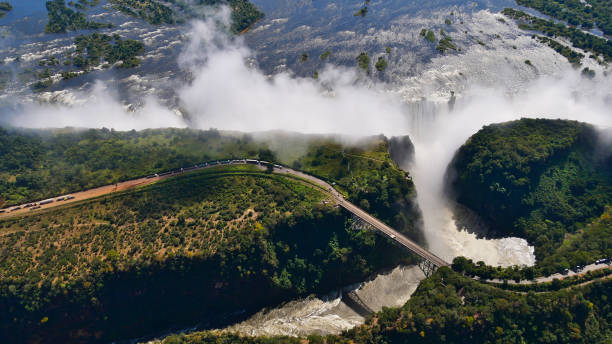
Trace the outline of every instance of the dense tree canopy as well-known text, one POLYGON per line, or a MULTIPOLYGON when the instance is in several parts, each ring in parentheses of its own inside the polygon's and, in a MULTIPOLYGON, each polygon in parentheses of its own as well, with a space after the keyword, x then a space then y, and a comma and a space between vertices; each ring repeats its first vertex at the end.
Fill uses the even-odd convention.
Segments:
POLYGON ((487 126, 471 137, 458 151, 450 166, 452 175, 457 174, 450 185, 459 202, 474 210, 492 224, 499 234, 523 237, 536 247, 536 257, 541 260, 552 254, 560 245, 568 233, 573 233, 603 213, 606 205, 612 204, 612 171, 609 153, 601 150, 595 129, 589 125, 572 121, 529 119, 487 126))

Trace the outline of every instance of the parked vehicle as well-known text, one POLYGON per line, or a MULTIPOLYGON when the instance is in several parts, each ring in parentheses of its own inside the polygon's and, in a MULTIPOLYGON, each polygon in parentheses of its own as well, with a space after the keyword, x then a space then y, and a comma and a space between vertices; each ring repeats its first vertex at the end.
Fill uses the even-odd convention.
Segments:
POLYGON ((48 204, 54 202, 54 200, 52 199, 49 199, 41 201, 40 200, 39 204, 42 205, 48 204))

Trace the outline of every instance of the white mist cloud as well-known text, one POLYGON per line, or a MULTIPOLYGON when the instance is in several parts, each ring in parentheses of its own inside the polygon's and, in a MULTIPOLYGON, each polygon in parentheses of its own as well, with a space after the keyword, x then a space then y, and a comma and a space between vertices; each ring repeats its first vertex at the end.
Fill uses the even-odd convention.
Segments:
POLYGON ((61 98, 61 103, 32 103, 21 105, 16 113, 7 120, 13 126, 33 128, 59 128, 63 127, 96 128, 108 127, 118 130, 124 130, 169 127, 183 127, 187 126, 182 118, 172 111, 159 105, 152 97, 145 99, 144 105, 140 108, 132 111, 118 101, 118 97, 104 83, 97 81, 89 92, 62 93, 54 95, 55 98, 61 98))
POLYGON ((246 48, 240 39, 231 40, 222 32, 215 29, 215 20, 193 23, 190 35, 191 40, 180 60, 191 69, 194 81, 179 91, 179 96, 194 125, 200 128, 213 127, 246 131, 281 129, 310 133, 347 133, 359 135, 377 134, 383 132, 401 134, 407 123, 397 98, 375 87, 368 88, 357 85, 358 75, 352 70, 328 66, 321 72, 319 81, 311 78, 296 78, 286 72, 268 76, 248 64, 254 57, 252 52, 246 48))

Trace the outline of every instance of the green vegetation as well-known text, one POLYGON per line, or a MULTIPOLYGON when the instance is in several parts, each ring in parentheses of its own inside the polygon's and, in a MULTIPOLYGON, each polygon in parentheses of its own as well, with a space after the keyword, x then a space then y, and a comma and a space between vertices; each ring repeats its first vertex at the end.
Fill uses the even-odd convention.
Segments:
POLYGON ((403 251, 370 232, 358 232, 344 229, 348 219, 337 207, 321 204, 326 195, 304 182, 288 177, 266 173, 253 166, 237 166, 212 169, 185 174, 147 187, 25 217, 0 221, 0 263, 3 273, 0 279, 0 304, 5 311, 0 314, 0 335, 12 342, 27 342, 40 335, 54 342, 86 341, 94 337, 108 341, 135 337, 163 327, 181 325, 243 309, 252 312, 262 307, 307 294, 328 292, 334 288, 364 279, 378 269, 408 261, 403 251), (79 319, 73 318, 68 314, 79 314, 79 319))
POLYGON ((0 19, 4 18, 5 17, 7 12, 11 11, 13 8, 11 4, 7 2, 0 2, 0 19))
POLYGON ((197 0, 197 4, 212 5, 218 5, 225 4, 229 5, 232 10, 232 21, 231 30, 235 33, 241 33, 249 28, 259 20, 264 17, 264 13, 258 10, 252 3, 247 0, 197 0))
POLYGON ((562 20, 573 26, 580 26, 585 29, 590 29, 596 26, 608 35, 612 35, 612 1, 608 0, 590 0, 588 1, 566 0, 546 1, 540 0, 516 0, 517 4, 527 7, 533 8, 545 14, 560 20, 562 20))
MULTIPOLYGON (((337 208, 322 202, 327 196, 303 181, 262 171, 252 166, 233 166, 188 173, 139 189, 0 221, 0 308, 9 310, 0 314, 0 337, 19 343, 38 336, 54 342, 87 341, 94 336, 104 341, 131 338, 173 325, 182 326, 242 309, 248 313, 295 297, 324 292, 365 278, 379 269, 410 262, 404 251, 372 233, 347 230, 350 224, 348 216, 337 208)), ((4 205, 44 198, 221 158, 252 157, 289 164, 331 182, 351 200, 416 240, 423 240, 417 228, 421 217, 414 203, 415 190, 407 175, 391 162, 385 137, 374 137, 356 146, 341 144, 331 138, 316 136, 291 137, 291 142, 280 141, 283 149, 277 158, 265 141, 259 141, 246 134, 222 134, 215 130, 203 131, 175 129, 118 132, 107 130, 14 131, 1 129, 0 137, 0 178, 4 205)))
POLYGON ((171 24, 175 23, 172 9, 161 2, 156 0, 109 0, 110 2, 115 8, 124 13, 131 16, 138 17, 152 24, 171 24))
POLYGON ((414 186, 407 173, 399 169, 391 159, 389 152, 389 144, 384 137, 374 137, 358 146, 345 146, 331 139, 311 140, 306 149, 306 153, 295 159, 291 166, 327 181, 349 197, 348 199, 417 242, 424 243, 424 239, 420 230, 420 213, 414 200, 416 193, 414 186))
POLYGON ((104 34, 93 33, 86 36, 79 36, 75 38, 76 52, 72 60, 75 67, 85 70, 91 67, 97 66, 103 63, 113 64, 119 61, 123 61, 118 67, 120 68, 128 68, 138 66, 141 60, 135 57, 144 53, 144 43, 129 39, 124 40, 118 35, 111 36, 104 34))
MULTIPOLYGON (((487 126, 474 135, 460 148, 451 164, 451 170, 456 172, 457 176, 451 184, 459 202, 475 211, 498 230, 499 235, 525 237, 534 247, 541 275, 558 270, 579 259, 570 258, 574 254, 587 260, 604 253, 596 242, 589 241, 579 245, 568 242, 575 235, 586 235, 594 231, 600 235, 607 234, 606 223, 594 224, 587 230, 585 224, 604 214, 606 206, 612 204, 612 160, 609 153, 601 150, 595 129, 589 125, 571 121, 534 119, 524 119, 517 121, 487 126), (573 247, 577 251, 570 256, 563 247, 573 247)), ((610 237, 599 237, 605 247, 610 237)))
MULTIPOLYGON (((453 262, 453 270, 463 273, 469 276, 477 276, 484 279, 512 280, 516 281, 531 280, 538 276, 545 276, 581 265, 588 265, 598 259, 612 257, 612 207, 607 207, 601 216, 574 233, 565 235, 561 244, 553 253, 540 261, 534 266, 525 268, 515 267, 507 268, 486 266, 482 260, 476 263, 463 257, 456 257, 453 262)), ((535 286, 531 289, 540 291, 575 284, 570 280, 564 280, 561 284, 557 283, 549 285, 545 284, 535 286)), ((513 287, 514 290, 528 291, 528 287, 513 287)), ((599 276, 595 273, 590 273, 591 277, 599 276)), ((583 278, 577 282, 583 282, 583 278)))
POLYGON ((302 53, 300 57, 300 62, 302 63, 306 62, 308 58, 308 54, 306 53, 302 53))
POLYGON ((232 31, 236 33, 240 33, 249 28, 259 20, 264 17, 264 13, 258 10, 252 3, 247 0, 230 0, 229 4, 232 9, 232 31))
POLYGON ((451 25, 452 23, 450 19, 445 19, 445 24, 447 25, 451 25))
POLYGON ((570 40, 573 46, 593 53, 597 57, 601 55, 604 61, 612 61, 612 41, 605 38, 598 37, 592 34, 586 33, 579 29, 573 27, 569 27, 562 23, 556 23, 551 20, 544 20, 514 9, 506 8, 501 12, 505 15, 518 21, 520 29, 543 32, 549 37, 564 37, 570 40))
POLYGON ((46 79, 37 81, 32 84, 31 87, 34 92, 41 92, 47 90, 53 83, 51 79, 49 78, 46 79))
POLYGON ((304 147, 295 149, 298 153, 281 151, 277 159, 266 142, 256 140, 246 134, 234 135, 224 134, 214 130, 205 131, 174 129, 117 132, 106 129, 81 131, 64 130, 50 131, 8 131, 0 128, 0 195, 0 208, 118 182, 212 160, 231 158, 258 158, 293 166, 333 183, 353 201, 359 204, 363 198, 369 203, 369 211, 418 240, 420 236, 416 223, 420 218, 413 201, 415 191, 412 182, 406 179, 407 174, 398 169, 389 156, 387 141, 383 138, 373 138, 368 143, 355 147, 342 145, 334 140, 310 136, 294 139, 279 138, 281 148, 304 147))
POLYGON ((240 157, 257 157, 267 152, 262 145, 254 143, 248 135, 231 136, 221 135, 217 130, 197 131, 174 129, 121 132, 111 131, 107 129, 82 131, 60 130, 50 132, 42 131, 10 131, 0 128, 0 180, 0 193, 7 204, 17 204, 122 181, 154 173, 191 165, 214 159, 240 157))
POLYGON ((562 56, 566 57, 568 61, 574 65, 581 65, 581 60, 585 55, 576 52, 570 48, 548 37, 542 36, 535 36, 539 41, 546 44, 553 49, 562 56))
POLYGON ((45 33, 64 33, 68 31, 75 31, 83 29, 87 29, 89 30, 93 29, 108 28, 112 27, 112 24, 100 23, 89 21, 86 18, 85 14, 83 12, 75 11, 66 6, 65 0, 52 0, 46 2, 46 6, 48 13, 48 17, 49 19, 45 27, 45 33))
POLYGON ((331 55, 331 51, 330 50, 326 50, 325 52, 320 55, 320 59, 323 61, 324 61, 331 55))
POLYGON ((385 52, 388 54, 391 54, 392 50, 392 48, 388 46, 385 48, 385 52))
POLYGON ((420 31, 420 35, 425 38, 425 39, 431 43, 433 43, 437 40, 436 39, 434 32, 432 30, 428 30, 424 28, 420 31))
POLYGON ((183 10, 185 17, 181 16, 168 5, 162 1, 156 0, 110 0, 114 7, 126 14, 131 16, 138 17, 154 25, 181 23, 187 19, 200 16, 200 12, 191 10, 190 5, 200 5, 211 6, 228 5, 232 11, 232 22, 230 30, 234 33, 240 33, 247 29, 265 15, 247 0, 196 0, 188 2, 180 0, 167 0, 171 3, 183 10))
POLYGON ((379 57, 375 65, 375 68, 380 72, 384 71, 387 67, 387 61, 382 57, 383 56, 379 57))
POLYGON ((598 259, 612 257, 612 208, 608 206, 601 216, 595 220, 574 233, 565 235, 561 245, 551 256, 544 258, 540 265, 550 267, 552 267, 552 271, 559 271, 579 265, 584 265, 589 264, 598 259))
POLYGON ((13 8, 11 4, 5 1, 4 2, 0 2, 0 11, 3 11, 7 12, 12 10, 13 8))
POLYGON ((581 71, 581 75, 588 78, 592 78, 591 79, 595 77, 595 71, 590 69, 587 67, 586 67, 581 71))
POLYGON ((355 11, 354 16, 358 16, 365 17, 367 15, 368 11, 368 7, 366 6, 364 6, 356 12, 355 11))
POLYGON ((448 49, 457 50, 456 46, 452 43, 452 40, 450 36, 448 36, 444 30, 440 30, 440 34, 442 38, 439 42, 436 48, 439 52, 443 53, 447 51, 448 49))
POLYGON ((528 291, 540 292, 555 291, 577 286, 588 283, 588 282, 612 275, 612 269, 610 268, 601 269, 592 271, 588 271, 584 274, 567 277, 560 279, 554 278, 551 282, 535 283, 531 284, 491 283, 490 284, 502 289, 520 292, 530 292, 528 291))
POLYGON ((611 335, 612 311, 608 298, 612 290, 612 280, 603 280, 577 289, 538 294, 532 292, 522 295, 483 284, 461 276, 447 268, 441 268, 432 276, 422 282, 406 304, 398 308, 384 308, 367 321, 365 325, 354 328, 338 336, 311 336, 301 340, 283 337, 261 338, 241 337, 231 334, 212 332, 198 332, 186 335, 171 336, 163 340, 163 344, 246 343, 283 343, 338 344, 361 343, 607 343, 611 335))
POLYGON ((364 71, 366 72, 370 72, 369 71, 370 58, 367 52, 363 52, 359 54, 357 58, 358 66, 360 68, 364 71))
POLYGON ((349 331, 343 337, 358 343, 408 343, 413 342, 442 343, 604 343, 611 334, 611 308, 608 297, 612 291, 611 281, 598 282, 581 288, 577 291, 569 290, 540 294, 531 293, 524 295, 498 289, 461 276, 445 268, 441 268, 435 275, 421 282, 417 290, 402 308, 385 308, 365 325, 349 331))
POLYGON ((39 62, 39 66, 55 66, 59 65, 60 61, 54 56, 51 56, 45 59, 41 59, 39 62))

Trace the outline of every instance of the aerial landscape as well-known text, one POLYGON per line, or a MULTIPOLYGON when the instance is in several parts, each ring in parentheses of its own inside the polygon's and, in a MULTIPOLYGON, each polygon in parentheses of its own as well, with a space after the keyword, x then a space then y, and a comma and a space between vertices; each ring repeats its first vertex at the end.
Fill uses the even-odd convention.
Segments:
POLYGON ((202 344, 207 343, 612 343, 612 0, 360 0, 1 0, 0 5, 0 343, 202 344))

